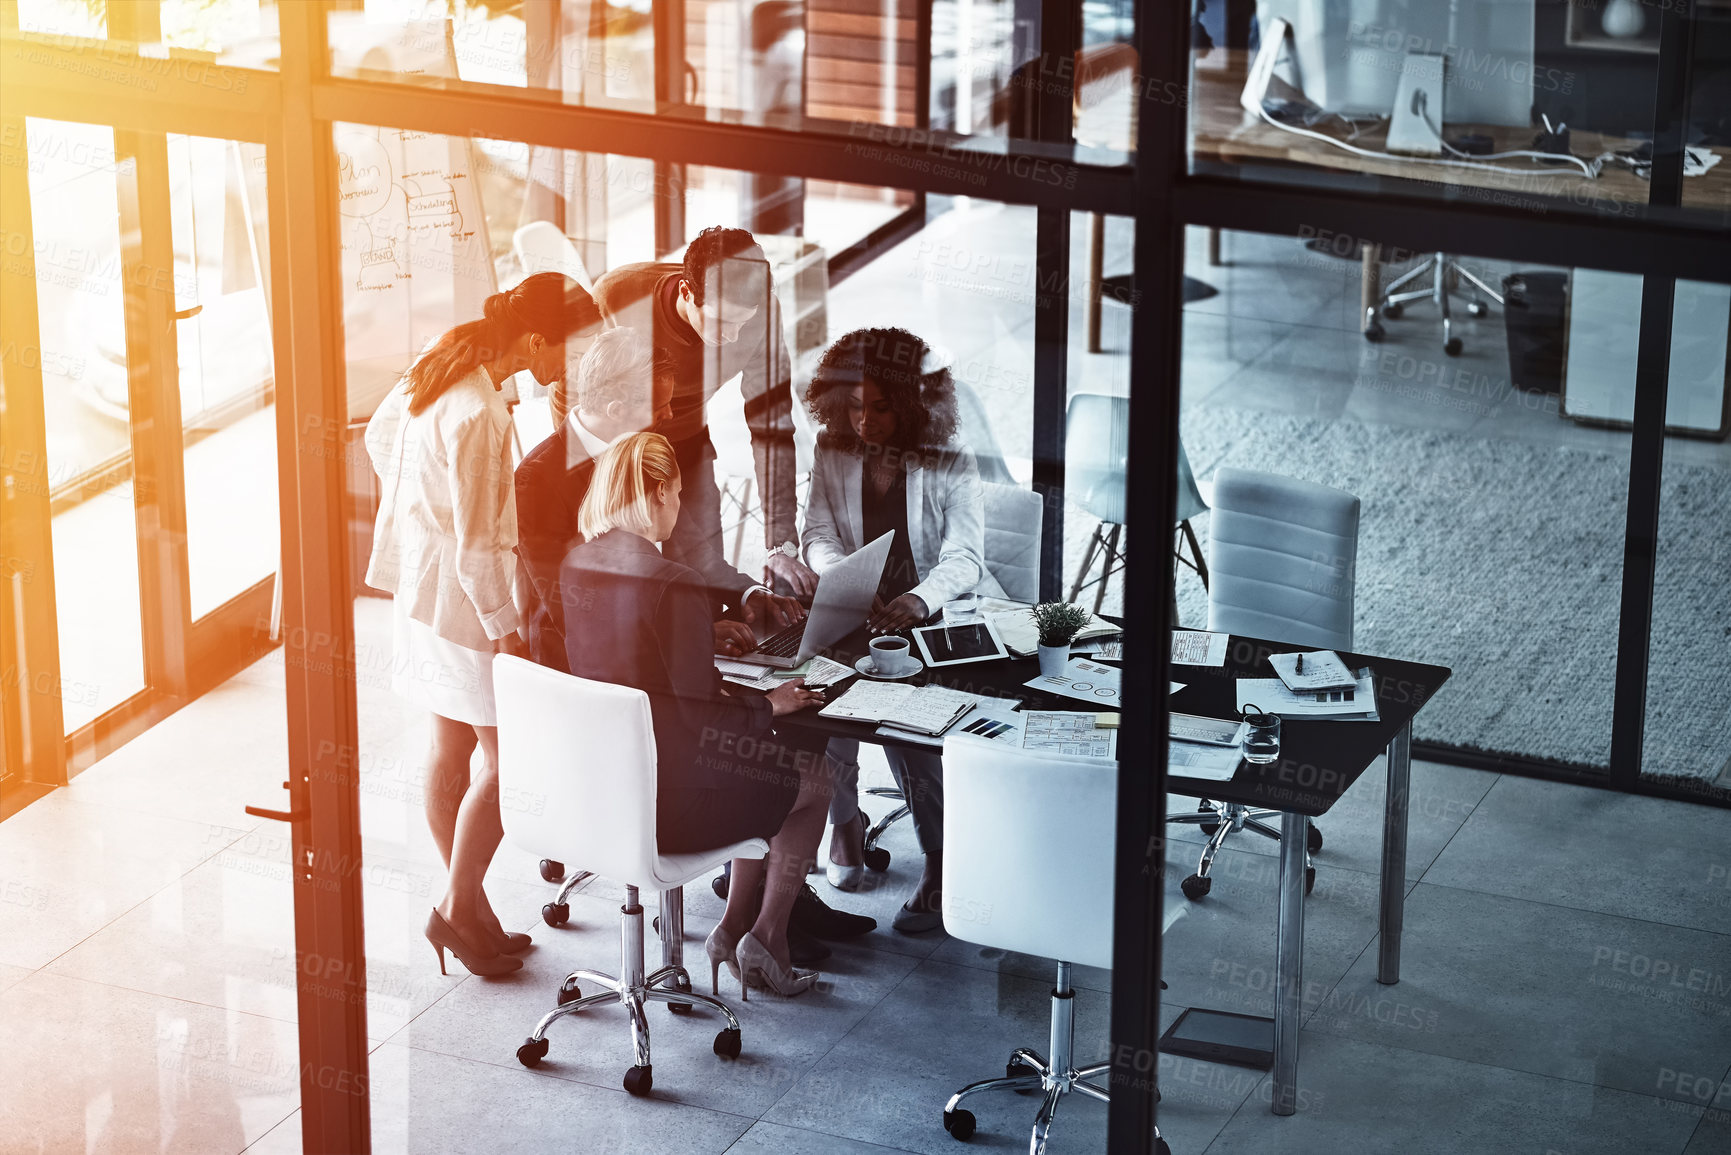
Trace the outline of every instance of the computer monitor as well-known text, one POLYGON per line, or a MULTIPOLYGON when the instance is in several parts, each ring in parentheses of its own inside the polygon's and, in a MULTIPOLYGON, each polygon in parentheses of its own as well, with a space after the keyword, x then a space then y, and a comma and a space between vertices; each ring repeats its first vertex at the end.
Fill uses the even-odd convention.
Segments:
POLYGON ((1474 124, 1524 127, 1530 124, 1534 85, 1534 0, 1258 0, 1257 27, 1267 30, 1278 17, 1291 25, 1300 86, 1308 99, 1328 111, 1352 115, 1389 115, 1408 53, 1445 53, 1447 60, 1444 120, 1447 125, 1474 124))

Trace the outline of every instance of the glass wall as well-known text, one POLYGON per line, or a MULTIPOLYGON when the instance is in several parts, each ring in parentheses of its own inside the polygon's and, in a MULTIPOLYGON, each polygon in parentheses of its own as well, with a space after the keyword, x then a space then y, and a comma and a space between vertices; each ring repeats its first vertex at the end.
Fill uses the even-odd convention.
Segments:
MULTIPOLYGON (((1612 408, 1632 403, 1641 278, 1472 258, 1448 258, 1448 334, 1436 301, 1434 256, 1384 244, 1368 283, 1361 239, 1331 234, 1304 239, 1225 231, 1214 263, 1205 229, 1189 233, 1181 436, 1204 500, 1214 471, 1228 466, 1296 477, 1353 493, 1362 501, 1354 589, 1355 650, 1432 662, 1455 672, 1416 719, 1415 740, 1490 755, 1510 755, 1605 771, 1610 758, 1631 451, 1628 430, 1608 427, 1612 408), (1376 297, 1374 321, 1362 320, 1367 293, 1376 297)), ((1197 628, 1208 620, 1208 593, 1195 570, 1179 568, 1178 599, 1181 621, 1197 628)), ((1190 521, 1206 552, 1205 514, 1190 521)))
MULTIPOLYGON (((931 487, 964 449, 969 497, 926 502, 934 529, 957 541, 974 519, 993 613, 1040 599, 1041 532, 1059 524, 1031 485, 1058 462, 1040 459, 1035 325, 1044 301, 1073 354, 1054 392, 1128 398, 1127 319, 1120 289, 1108 288, 1101 352, 1085 353, 1090 225, 1082 214, 1072 220, 1072 274, 1043 285, 1035 273, 1036 210, 977 198, 930 198, 923 226, 837 285, 828 283, 818 238, 762 235, 792 376, 793 494, 801 540, 816 540, 814 503, 832 509, 845 414, 807 404, 824 352, 856 329, 904 330, 918 338, 925 396, 951 449, 923 449, 919 473, 931 487)), ((933 861, 909 818, 887 825, 857 886, 829 885, 834 831, 820 845, 812 899, 876 923, 874 931, 824 943, 819 989, 760 1014, 760 993, 740 1003, 723 967, 721 991, 743 1023, 745 1057, 719 1068, 709 1038, 722 1023, 708 1008, 677 1018, 650 1011, 655 1091, 706 1112, 771 1113, 786 1126, 892 1147, 919 1146, 942 1132, 943 1094, 998 1074, 1014 1046, 1047 1049, 1056 958, 1003 949, 1005 927, 1020 917, 1001 896, 955 898, 979 923, 977 934, 894 930, 933 861)), ((364 726, 358 762, 365 868, 414 882, 403 894, 368 889, 366 919, 370 1030, 391 1040, 373 1056, 374 1143, 391 1147, 425 1134, 480 1135, 484 1120, 460 1116, 449 1095, 447 1064, 510 1062, 563 979, 578 967, 618 970, 620 883, 606 877, 580 880, 555 914, 541 849, 521 842, 523 823, 560 800, 507 765, 499 788, 506 835, 487 876, 486 890, 503 927, 530 932, 537 945, 510 983, 439 977, 410 915, 443 896, 445 870, 423 810, 439 779, 428 712, 401 697, 401 678, 419 667, 391 599, 366 595, 355 600, 357 694, 364 726)), ((595 280, 645 257, 650 190, 629 179, 644 163, 610 155, 566 161, 565 216, 539 207, 512 145, 343 124, 336 135, 344 181, 344 307, 352 419, 370 416, 362 388, 407 365, 425 336, 416 324, 443 326, 476 312, 486 294, 583 253, 582 270, 595 280), (413 168, 421 187, 453 188, 436 217, 365 195, 367 174, 413 168), (368 255, 384 245, 412 280, 367 280, 368 255)), ((704 409, 715 456, 708 478, 685 477, 683 509, 704 484, 720 495, 715 525, 727 563, 754 581, 765 576, 770 475, 760 469, 741 378, 721 381, 704 409)), ((625 1016, 607 1006, 552 1025, 527 1092, 534 1097, 615 1094, 633 1058, 625 1016)), ((553 481, 528 469, 554 451, 562 477, 578 421, 593 421, 575 384, 591 339, 569 344, 563 372, 578 406, 555 431, 543 382, 527 371, 514 379, 519 525, 529 526, 553 481)), ((1106 1059, 1110 978, 1094 948, 1074 971, 1077 1065, 1106 1059)), ((709 168, 688 170, 687 229, 740 226, 742 189, 756 174, 709 168)), ((703 941, 724 915, 726 879, 705 875, 684 888, 684 959, 699 992, 709 991, 703 941)), ((1030 659, 1009 674, 963 665, 934 679, 1007 718, 1038 665, 1030 659)), ((1114 475, 1119 496, 1097 507, 1063 503, 1065 584, 1101 515, 1124 520, 1122 459, 1097 466, 1114 475)), ((899 804, 868 792, 896 786, 885 754, 868 735, 857 751, 862 831, 899 804)), ((1022 1142, 1035 1104, 1008 1094, 973 1104, 981 1134, 1022 1142)), ((835 201, 834 220, 844 234, 871 228, 879 206, 912 199, 902 190, 857 188, 835 201)), ((1065 1106, 1064 1147, 1105 1150, 1106 1111, 1080 1100, 1065 1106)), ((850 662, 864 652, 864 632, 832 647, 850 662)), ((1111 246, 1129 242, 1129 222, 1106 222, 1111 246)), ((648 918, 667 917, 665 897, 643 893, 648 918)), ((1122 606, 1122 563, 1110 577, 1110 609, 1122 606)), ((647 927, 650 969, 663 949, 647 927)), ((882 331, 873 341, 914 340, 882 331)))

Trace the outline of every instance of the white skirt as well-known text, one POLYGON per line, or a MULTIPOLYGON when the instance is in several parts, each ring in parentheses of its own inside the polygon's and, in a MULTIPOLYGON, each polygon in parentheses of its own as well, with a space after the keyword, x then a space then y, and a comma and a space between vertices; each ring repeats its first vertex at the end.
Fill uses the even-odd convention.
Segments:
POLYGON ((492 669, 493 651, 477 651, 442 638, 427 625, 411 618, 403 600, 396 600, 393 612, 392 688, 395 693, 410 704, 446 718, 476 726, 497 726, 492 669))

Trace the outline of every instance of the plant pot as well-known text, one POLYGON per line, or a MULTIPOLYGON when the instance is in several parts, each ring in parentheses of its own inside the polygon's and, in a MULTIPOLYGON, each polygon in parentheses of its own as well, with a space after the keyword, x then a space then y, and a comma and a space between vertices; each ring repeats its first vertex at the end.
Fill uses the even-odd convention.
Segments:
POLYGON ((1037 650, 1040 671, 1042 676, 1053 677, 1060 676, 1065 672, 1070 654, 1070 644, 1050 646, 1040 643, 1037 650))

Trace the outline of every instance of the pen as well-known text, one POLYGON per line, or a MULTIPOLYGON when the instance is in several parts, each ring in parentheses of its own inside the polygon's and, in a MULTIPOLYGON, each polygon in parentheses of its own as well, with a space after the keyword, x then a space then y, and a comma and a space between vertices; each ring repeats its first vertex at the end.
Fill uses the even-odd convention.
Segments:
POLYGON ((1295 670, 1298 675, 1303 673, 1304 658, 1302 653, 1300 653, 1297 658, 1295 670))

